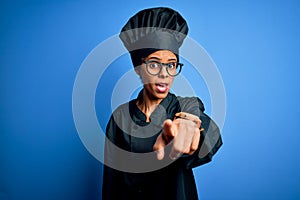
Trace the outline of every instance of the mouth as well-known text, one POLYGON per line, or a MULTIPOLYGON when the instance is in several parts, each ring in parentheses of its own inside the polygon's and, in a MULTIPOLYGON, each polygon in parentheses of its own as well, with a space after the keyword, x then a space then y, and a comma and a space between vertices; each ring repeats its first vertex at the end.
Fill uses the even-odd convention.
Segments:
POLYGON ((155 85, 158 92, 162 93, 166 93, 164 92, 168 91, 169 87, 167 83, 156 83, 155 85))

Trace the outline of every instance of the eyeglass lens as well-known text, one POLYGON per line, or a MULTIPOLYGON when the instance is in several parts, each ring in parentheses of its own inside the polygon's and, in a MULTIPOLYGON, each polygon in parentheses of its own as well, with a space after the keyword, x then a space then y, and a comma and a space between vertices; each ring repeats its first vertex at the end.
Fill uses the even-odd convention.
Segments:
POLYGON ((180 63, 175 62, 165 63, 161 63, 157 61, 147 61, 146 64, 147 69, 150 74, 155 75, 159 74, 161 72, 162 68, 162 66, 165 66, 168 74, 172 76, 175 76, 179 74, 181 70, 182 64, 180 63))

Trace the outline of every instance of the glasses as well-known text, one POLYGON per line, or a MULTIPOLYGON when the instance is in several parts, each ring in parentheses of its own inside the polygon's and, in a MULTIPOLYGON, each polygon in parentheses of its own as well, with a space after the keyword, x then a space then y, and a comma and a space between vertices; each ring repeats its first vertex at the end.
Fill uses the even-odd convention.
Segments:
POLYGON ((146 65, 146 69, 148 73, 154 76, 159 74, 161 71, 163 66, 165 66, 168 74, 173 77, 178 75, 181 72, 183 64, 178 62, 162 63, 158 61, 154 60, 149 60, 144 62, 146 65))

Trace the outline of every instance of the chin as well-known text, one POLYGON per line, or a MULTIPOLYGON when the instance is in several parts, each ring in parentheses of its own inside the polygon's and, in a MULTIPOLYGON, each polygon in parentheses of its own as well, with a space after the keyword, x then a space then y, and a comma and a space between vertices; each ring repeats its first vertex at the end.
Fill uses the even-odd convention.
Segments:
POLYGON ((169 92, 164 92, 166 93, 156 93, 155 96, 159 99, 163 99, 167 97, 168 93, 169 92))

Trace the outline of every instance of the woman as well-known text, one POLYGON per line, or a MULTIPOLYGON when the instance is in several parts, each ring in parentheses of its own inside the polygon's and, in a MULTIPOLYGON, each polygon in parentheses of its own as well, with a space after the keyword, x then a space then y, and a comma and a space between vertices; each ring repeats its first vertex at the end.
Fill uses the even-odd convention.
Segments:
POLYGON ((137 98, 117 108, 114 112, 107 126, 106 132, 107 138, 105 148, 105 161, 103 183, 103 199, 198 199, 192 168, 208 162, 220 147, 222 143, 218 127, 204 112, 204 108, 200 99, 195 97, 178 97, 169 92, 175 77, 180 73, 183 65, 179 61, 179 49, 188 31, 186 22, 179 13, 169 8, 160 7, 143 10, 131 17, 120 33, 120 38, 130 53, 136 74, 140 77, 144 87, 137 98), (217 142, 211 143, 203 142, 205 137, 212 137, 217 142))

